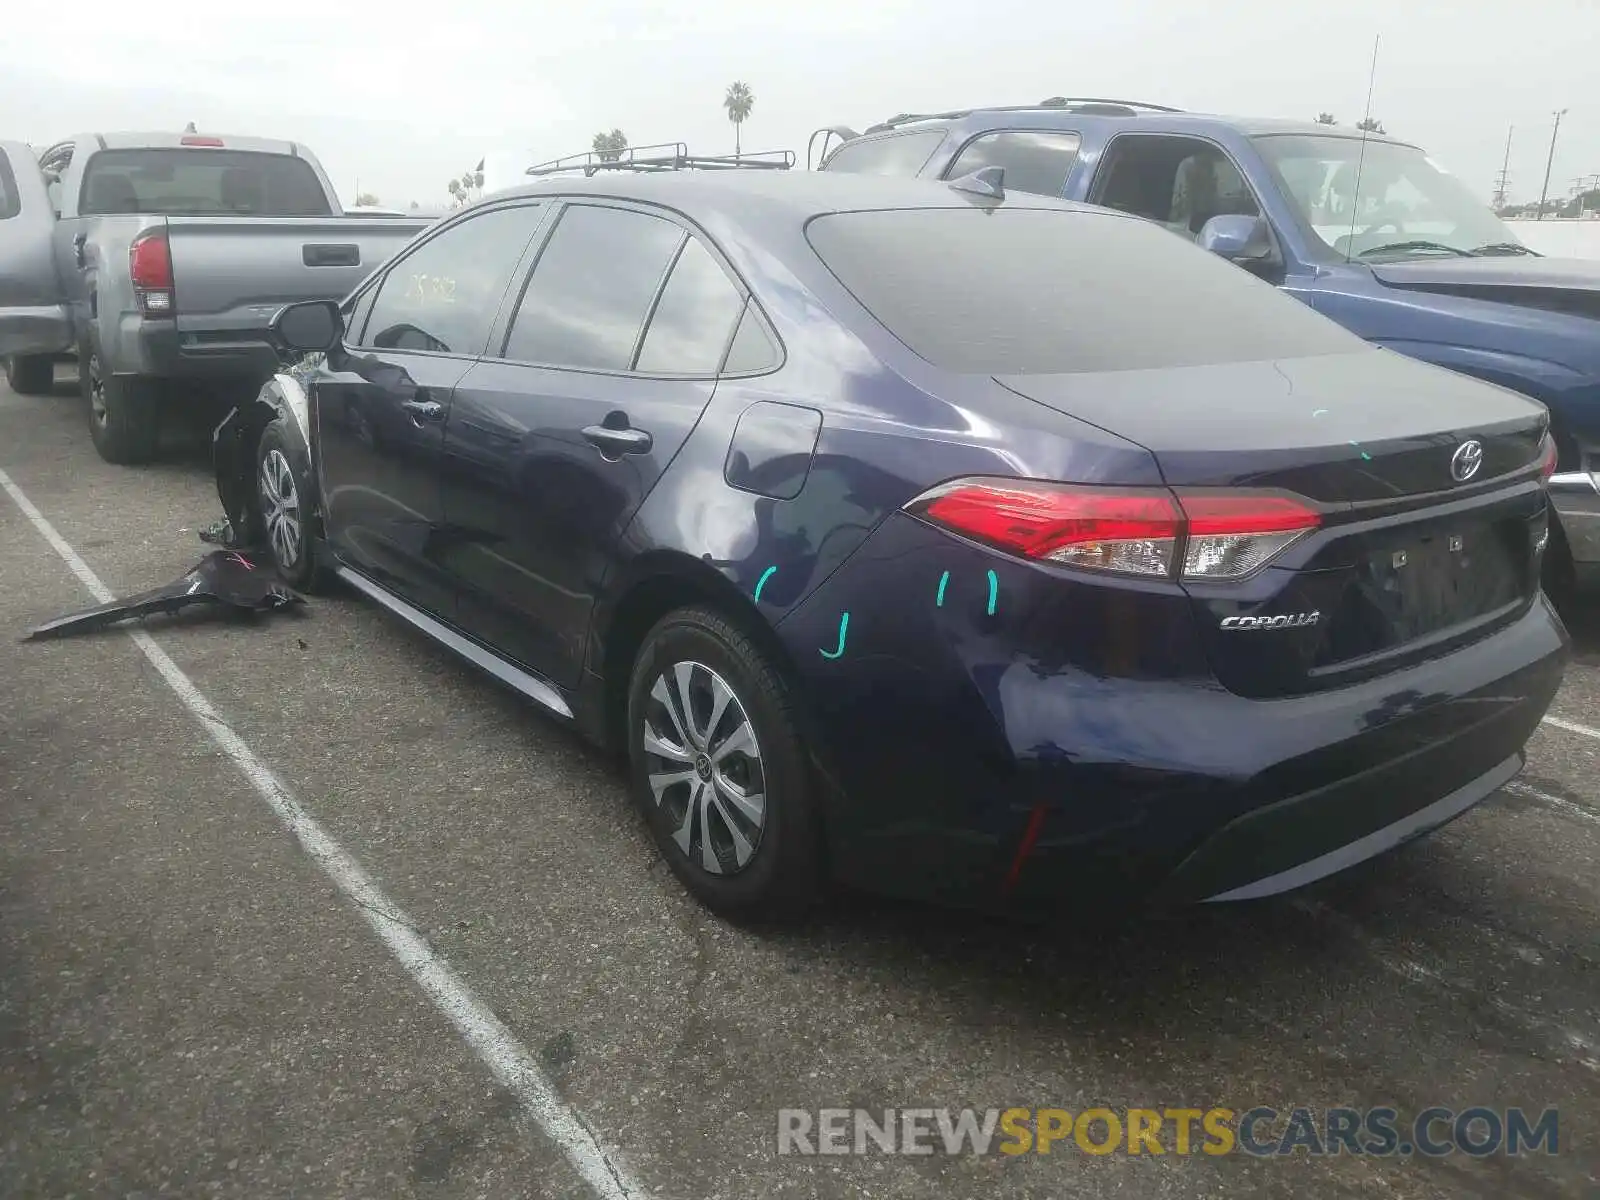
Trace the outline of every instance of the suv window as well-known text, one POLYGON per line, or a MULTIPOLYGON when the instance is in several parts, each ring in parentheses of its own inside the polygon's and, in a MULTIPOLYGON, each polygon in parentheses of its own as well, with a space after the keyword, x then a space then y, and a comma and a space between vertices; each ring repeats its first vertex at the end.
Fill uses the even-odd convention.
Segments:
POLYGON ((826 265, 878 321, 922 359, 949 370, 987 374, 1061 373, 1149 369, 1351 352, 1367 344, 1303 304, 1209 252, 1176 240, 1143 222, 1111 214, 1008 206, 995 208, 955 207, 836 213, 814 218, 807 227, 808 240, 826 265))
POLYGON ((998 166, 1004 169, 1004 190, 1061 197, 1065 187, 1067 176, 1076 160, 1081 140, 1076 132, 1016 130, 1001 130, 982 134, 967 144, 946 173, 946 178, 955 179, 986 167, 998 166))
POLYGON ((842 145, 822 166, 822 170, 871 174, 914 177, 926 163, 944 136, 943 129, 923 129, 860 140, 842 145))
POLYGON ((641 330, 671 262, 687 236, 683 229, 671 221, 633 210, 573 204, 565 209, 538 259, 511 325, 504 357, 524 362, 603 370, 630 370, 641 330))
POLYGON ((90 158, 82 181, 80 214, 151 213, 174 215, 332 216, 331 204, 316 173, 306 159, 278 154, 210 149, 139 149, 102 150, 90 158))
POLYGON ((544 206, 527 204, 487 210, 444 230, 395 263, 380 285, 360 344, 380 348, 474 355, 482 353, 515 267, 544 214, 544 206))
POLYGON ((1099 167, 1089 201, 1150 219, 1183 236, 1196 237, 1208 220, 1215 215, 1261 215, 1253 193, 1230 157, 1213 144, 1187 136, 1123 135, 1113 139, 1099 167))
POLYGON ((661 293, 639 351, 635 370, 656 374, 716 374, 744 307, 744 297, 709 250, 692 235, 684 246, 661 293))

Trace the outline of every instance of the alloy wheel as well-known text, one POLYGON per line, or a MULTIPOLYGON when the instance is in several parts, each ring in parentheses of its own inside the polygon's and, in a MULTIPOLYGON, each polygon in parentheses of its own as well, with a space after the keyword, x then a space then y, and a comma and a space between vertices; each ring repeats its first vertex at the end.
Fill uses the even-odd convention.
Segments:
POLYGON ((747 867, 759 846, 766 819, 766 786, 759 744, 751 720, 735 692, 722 676, 700 662, 686 661, 672 664, 653 682, 643 718, 643 747, 648 763, 648 780, 653 799, 667 819, 673 840, 688 860, 713 875, 733 875, 747 867))
POLYGON ((259 486, 262 503, 262 515, 269 543, 280 566, 289 570, 298 564, 302 541, 300 503, 291 466, 283 452, 271 447, 261 460, 259 486))

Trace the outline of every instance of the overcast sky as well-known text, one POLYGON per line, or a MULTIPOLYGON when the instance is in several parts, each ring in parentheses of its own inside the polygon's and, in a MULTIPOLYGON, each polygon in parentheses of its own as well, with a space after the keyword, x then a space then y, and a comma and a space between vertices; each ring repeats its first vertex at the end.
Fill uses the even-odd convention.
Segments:
POLYGON ((1123 0, 1117 6, 1026 0, 813 0, 789 5, 721 0, 672 5, 645 0, 452 0, 432 5, 321 0, 270 0, 248 5, 169 0, 141 8, 119 0, 79 0, 71 5, 14 0, 7 6, 0 86, 0 136, 44 144, 82 130, 181 128, 297 139, 317 152, 348 204, 358 186, 392 205, 444 203, 446 181, 488 155, 491 176, 505 180, 531 161, 586 149, 594 131, 620 126, 634 144, 682 140, 697 152, 731 152, 734 138, 719 103, 729 81, 744 80, 757 97, 744 137, 745 149, 792 148, 803 157, 811 129, 826 124, 864 125, 897 112, 989 103, 1028 103, 1056 93, 1135 98, 1194 110, 1311 118, 1322 109, 1351 124, 1363 113, 1373 36, 1382 35, 1373 111, 1391 133, 1416 141, 1487 199, 1501 163, 1508 126, 1516 126, 1510 165, 1514 200, 1538 198, 1554 109, 1565 108, 1550 190, 1564 196, 1576 175, 1600 172, 1600 0, 1352 0, 1315 4, 1236 0, 1123 0))

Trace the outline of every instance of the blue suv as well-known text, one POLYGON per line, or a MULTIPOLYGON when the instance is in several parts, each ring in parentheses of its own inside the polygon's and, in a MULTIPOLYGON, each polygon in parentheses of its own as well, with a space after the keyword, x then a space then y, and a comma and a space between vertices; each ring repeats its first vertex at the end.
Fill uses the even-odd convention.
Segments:
POLYGON ((1147 218, 1228 258, 1375 344, 1518 391, 1547 405, 1560 457, 1550 488, 1560 517, 1546 561, 1545 588, 1560 599, 1581 581, 1600 582, 1600 264, 1544 257, 1523 246, 1508 227, 1422 149, 1397 139, 1324 124, 1198 115, 1144 102, 1053 97, 1037 105, 898 115, 859 134, 841 125, 816 131, 824 171, 952 179, 988 167, 1002 167, 1004 187, 1106 206, 1147 218))

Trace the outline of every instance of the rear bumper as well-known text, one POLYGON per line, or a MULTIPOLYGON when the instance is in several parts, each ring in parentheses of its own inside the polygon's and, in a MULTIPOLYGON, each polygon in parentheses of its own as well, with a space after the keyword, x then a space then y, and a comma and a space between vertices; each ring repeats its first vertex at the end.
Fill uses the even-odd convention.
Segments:
POLYGON ((281 359, 270 341, 267 329, 247 329, 197 332, 181 330, 171 321, 152 320, 136 314, 125 314, 120 323, 118 352, 111 356, 111 369, 117 374, 173 379, 219 380, 264 382, 281 368, 281 359))
POLYGON ((1253 700, 1218 687, 1182 618, 1146 621, 1148 594, 1124 588, 1095 592, 894 521, 778 626, 808 693, 818 755, 834 783, 825 819, 834 869, 848 884, 965 906, 1051 909, 1078 897, 1182 903, 1284 890, 1359 861, 1445 822, 1494 791, 1520 768, 1523 748, 1559 689, 1569 652, 1567 632, 1542 594, 1507 625, 1473 642, 1378 677, 1321 692, 1273 700, 1253 700), (940 604, 934 592, 946 571, 950 580, 940 604))
POLYGON ((1549 486, 1552 503, 1556 509, 1575 564, 1581 568, 1600 569, 1600 483, 1591 472, 1581 471, 1560 472, 1551 478, 1549 486))
MULTIPOLYGON (((1522 619, 1477 644, 1368 684, 1286 702, 1242 701, 1229 695, 1197 693, 1159 719, 1195 730, 1179 785, 1145 799, 1128 795, 1123 814, 1136 820, 1090 830, 1047 803, 1034 850, 1024 856, 1013 849, 1011 901, 1047 903, 1081 882, 1100 889, 1125 884, 1159 904, 1246 899, 1287 891, 1375 856, 1453 819, 1515 777, 1524 762, 1523 749, 1560 686, 1568 652, 1566 633, 1542 596, 1522 619), (1230 779, 1218 772, 1218 757, 1231 758, 1236 774, 1230 779)), ((1071 774, 1061 774, 1060 787, 1071 787, 1071 774)))
POLYGON ((0 322, 0 357, 28 355, 57 355, 74 346, 73 322, 68 306, 59 305, 7 308, 0 322))
MULTIPOLYGON (((1293 890, 1381 854, 1450 822, 1519 774, 1526 759, 1520 748, 1498 764, 1431 803, 1425 802, 1438 788, 1419 778, 1435 761, 1436 751, 1431 748, 1414 763, 1387 764, 1307 794, 1291 798, 1248 813, 1226 824, 1181 862, 1156 898, 1167 903, 1216 902, 1256 899, 1293 890)), ((1453 739, 1450 748, 1460 749, 1460 739, 1453 739)), ((1503 747, 1504 739, 1495 737, 1494 745, 1503 747)))

